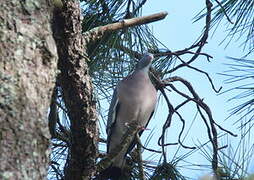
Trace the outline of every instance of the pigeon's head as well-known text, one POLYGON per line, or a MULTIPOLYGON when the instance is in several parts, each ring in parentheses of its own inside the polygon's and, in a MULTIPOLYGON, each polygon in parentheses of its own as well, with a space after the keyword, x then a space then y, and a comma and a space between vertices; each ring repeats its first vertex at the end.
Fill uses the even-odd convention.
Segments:
POLYGON ((144 55, 140 60, 138 63, 138 67, 139 69, 143 69, 144 68, 149 69, 149 67, 150 67, 152 62, 154 58, 153 54, 149 53, 148 53, 144 54, 144 55))

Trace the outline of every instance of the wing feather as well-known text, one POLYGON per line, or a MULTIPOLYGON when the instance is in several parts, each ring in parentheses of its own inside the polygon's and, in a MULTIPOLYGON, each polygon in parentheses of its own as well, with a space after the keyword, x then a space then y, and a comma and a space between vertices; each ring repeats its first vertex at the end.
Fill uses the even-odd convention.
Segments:
MULTIPOLYGON (((126 155, 131 152, 133 148, 134 148, 136 144, 135 140, 132 140, 132 141, 129 147, 128 148, 127 153, 126 151, 126 155)), ((153 110, 150 115, 149 119, 148 119, 147 123, 144 128, 146 128, 148 125, 154 113, 154 110, 153 110)), ((141 136, 144 130, 141 130, 139 133, 139 138, 141 136)))
POLYGON ((107 126, 106 130, 107 134, 107 151, 108 153, 109 149, 111 138, 112 133, 114 130, 115 125, 120 106, 119 100, 117 94, 117 89, 115 89, 113 93, 113 95, 109 109, 108 116, 107 126))
POLYGON ((119 101, 117 95, 117 89, 115 89, 113 93, 113 95, 109 109, 108 116, 106 131, 109 136, 110 133, 110 129, 111 131, 112 126, 115 122, 116 118, 116 111, 117 105, 119 101))

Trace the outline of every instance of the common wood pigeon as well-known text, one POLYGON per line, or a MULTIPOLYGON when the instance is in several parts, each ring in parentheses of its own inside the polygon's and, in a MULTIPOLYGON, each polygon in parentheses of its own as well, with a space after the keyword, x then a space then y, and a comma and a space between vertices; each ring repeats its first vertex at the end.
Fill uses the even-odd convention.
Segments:
MULTIPOLYGON (((121 142, 123 137, 127 130, 127 124, 133 121, 138 121, 138 124, 142 127, 146 127, 153 114, 156 105, 157 97, 157 92, 151 81, 149 77, 149 69, 151 65, 153 59, 153 55, 147 52, 143 57, 138 63, 134 72, 119 82, 114 91, 108 114, 107 129, 107 153, 111 153, 121 142)), ((111 168, 121 170, 125 162, 125 158, 126 154, 130 152, 135 145, 133 141, 130 145, 126 146, 130 148, 121 151, 114 160, 111 168)), ((117 177, 120 173, 114 172, 115 175, 110 175, 113 177, 110 179, 118 179, 117 177)), ((138 133, 141 135, 143 131, 142 130, 138 133)))

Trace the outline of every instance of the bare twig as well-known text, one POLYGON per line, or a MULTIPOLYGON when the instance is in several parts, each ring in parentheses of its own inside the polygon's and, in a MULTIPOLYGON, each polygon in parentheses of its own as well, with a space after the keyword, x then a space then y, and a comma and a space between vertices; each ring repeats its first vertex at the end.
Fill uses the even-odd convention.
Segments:
MULTIPOLYGON (((195 91, 191 84, 191 83, 184 79, 180 77, 176 76, 165 79, 165 80, 161 81, 163 82, 165 86, 169 86, 176 92, 187 99, 186 101, 193 101, 199 105, 201 107, 209 114, 211 114, 211 111, 207 104, 206 105, 203 101, 198 95, 195 91), (193 96, 193 98, 192 98, 189 96, 176 89, 170 82, 174 82, 175 81, 179 81, 185 85, 192 94, 193 96)), ((222 130, 228 133, 233 136, 237 136, 235 134, 227 130, 226 130, 219 125, 211 118, 212 123, 213 123, 217 126, 222 130)))
POLYGON ((205 117, 202 112, 198 104, 197 103, 197 107, 198 111, 206 125, 209 138, 211 143, 212 143, 213 149, 213 150, 212 167, 215 173, 217 171, 218 165, 218 151, 219 147, 218 149, 217 133, 216 129, 214 125, 210 120, 210 122, 211 130, 207 122, 205 117))
POLYGON ((164 88, 160 87, 160 89, 159 89, 163 95, 165 99, 168 106, 168 109, 169 111, 167 119, 163 126, 162 133, 161 137, 159 138, 158 142, 159 146, 161 144, 162 148, 162 152, 164 160, 164 162, 167 162, 167 159, 165 149, 165 133, 167 128, 170 127, 171 122, 174 110, 174 109, 168 98, 165 93, 164 88), (161 143, 160 142, 161 140, 161 143))
POLYGON ((191 59, 184 64, 180 64, 170 70, 168 73, 171 73, 182 67, 186 66, 186 63, 189 64, 191 64, 200 54, 202 49, 206 43, 208 36, 210 28, 211 20, 212 3, 208 0, 206 0, 207 15, 206 16, 206 23, 204 32, 202 36, 198 42, 190 47, 185 49, 185 51, 189 51, 187 50, 192 49, 195 47, 197 47, 197 49, 194 54, 194 55, 190 58, 191 59))
MULTIPOLYGON (((207 128, 207 130, 208 136, 213 147, 213 155, 212 166, 214 171, 216 171, 218 166, 218 144, 217 131, 215 127, 216 126, 220 127, 221 130, 225 130, 217 124, 215 122, 212 116, 212 113, 210 109, 207 104, 204 103, 202 99, 200 99, 198 95, 195 91, 190 83, 182 78, 175 76, 162 81, 166 87, 167 86, 168 86, 174 91, 180 95, 188 99, 181 104, 185 104, 188 102, 186 101, 191 101, 195 102, 199 113, 201 116, 207 128), (191 97, 184 93, 178 90, 171 82, 175 82, 173 81, 179 81, 185 85, 188 89, 192 95, 194 97, 191 97), (208 116, 208 120, 207 120, 203 114, 200 108, 201 108, 206 112, 207 116, 208 116), (209 123, 208 125, 208 121, 209 120, 209 123)), ((234 134, 227 130, 225 131, 229 133, 232 135, 234 135, 234 134)), ((182 120, 181 116, 179 116, 181 120, 182 120)), ((183 121, 182 121, 183 123, 185 122, 183 121)))
POLYGON ((213 82, 211 78, 208 73, 204 71, 190 65, 184 61, 178 56, 177 57, 179 58, 183 65, 184 63, 186 66, 187 67, 203 74, 205 74, 209 81, 211 85, 213 90, 217 93, 219 93, 222 88, 222 86, 217 90, 215 87, 213 82))
POLYGON ((184 130, 185 125, 185 121, 180 114, 176 110, 178 109, 189 101, 185 101, 179 105, 178 104, 177 108, 173 108, 173 107, 169 101, 169 100, 164 90, 165 89, 160 89, 160 90, 166 101, 168 106, 169 110, 171 113, 169 113, 166 121, 164 124, 162 134, 160 138, 158 143, 163 147, 161 148, 163 148, 168 145, 177 145, 179 143, 183 148, 190 149, 195 149, 195 147, 191 147, 184 145, 181 141, 181 137, 184 130), (179 117, 183 125, 179 135, 178 138, 178 143, 171 143, 165 144, 164 139, 165 130, 170 127, 171 122, 173 114, 174 113, 176 113, 179 117), (160 141, 162 141, 162 143, 159 143, 160 141))
POLYGON ((179 134, 178 139, 179 144, 184 148, 189 149, 196 149, 196 147, 190 147, 183 144, 181 140, 181 137, 185 127, 185 121, 180 114, 181 113, 179 113, 176 111, 175 111, 178 116, 179 116, 180 120, 181 121, 183 125, 182 124, 182 128, 179 134))
POLYGON ((162 153, 162 151, 160 151, 148 148, 143 145, 139 139, 137 142, 137 144, 138 144, 144 149, 148 151, 158 153, 162 153))
MULTIPOLYGON (((194 49, 199 45, 196 45, 192 46, 188 47, 190 48, 185 48, 185 49, 172 52, 173 51, 160 52, 156 51, 154 54, 155 57, 172 56, 178 56, 186 54, 196 54, 194 55, 198 54, 195 52, 189 51, 193 49, 194 49)), ((197 55, 201 55, 206 57, 209 62, 210 60, 208 59, 213 58, 212 56, 206 53, 201 53, 201 52, 197 55)))
POLYGON ((142 149, 140 138, 137 132, 135 137, 136 141, 137 143, 138 141, 137 145, 138 159, 139 175, 139 179, 143 180, 147 179, 145 177, 144 168, 143 170, 142 156, 141 147, 142 149))

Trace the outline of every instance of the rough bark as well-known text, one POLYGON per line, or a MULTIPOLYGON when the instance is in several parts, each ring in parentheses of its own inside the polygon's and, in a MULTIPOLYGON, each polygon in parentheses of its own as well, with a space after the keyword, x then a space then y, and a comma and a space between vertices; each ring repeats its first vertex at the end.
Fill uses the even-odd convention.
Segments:
POLYGON ((64 100, 67 108, 71 131, 71 143, 68 157, 65 169, 65 179, 73 179, 77 180, 84 179, 88 179, 95 174, 95 163, 97 155, 97 146, 98 134, 95 102, 93 98, 93 90, 90 76, 88 70, 86 51, 86 45, 81 33, 81 26, 80 7, 78 2, 74 0, 63 1, 63 6, 61 10, 55 11, 53 21, 54 37, 56 41, 57 45, 59 60, 58 67, 60 71, 59 76, 59 83, 63 91, 64 100))
POLYGON ((49 152, 48 150, 49 136, 47 125, 47 110, 49 106, 52 90, 54 86, 57 60, 55 43, 52 37, 52 33, 50 27, 50 8, 46 0, 38 0, 22 1, 15 0, 13 1, 1 1, 0 12, 0 73, 0 163, 0 179, 16 180, 23 179, 29 180, 44 179, 47 174, 48 158, 49 152))

